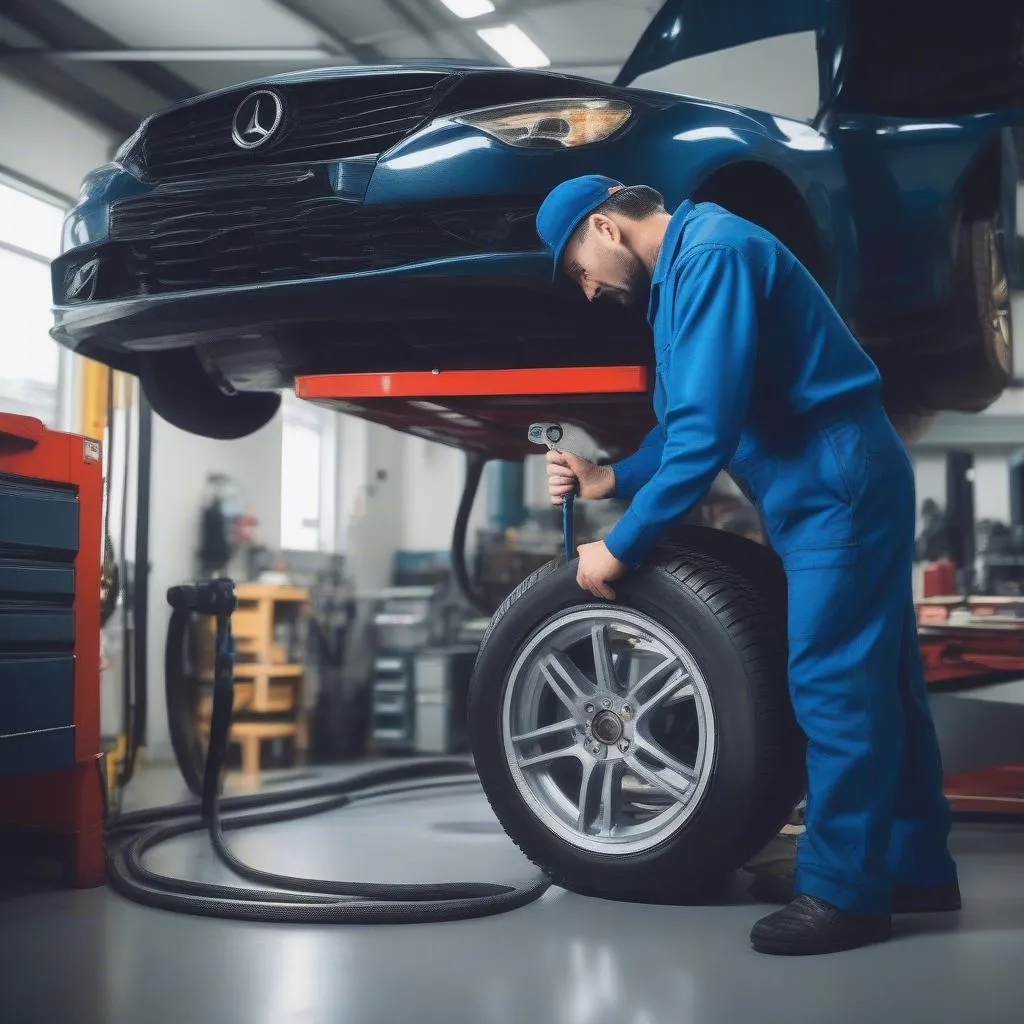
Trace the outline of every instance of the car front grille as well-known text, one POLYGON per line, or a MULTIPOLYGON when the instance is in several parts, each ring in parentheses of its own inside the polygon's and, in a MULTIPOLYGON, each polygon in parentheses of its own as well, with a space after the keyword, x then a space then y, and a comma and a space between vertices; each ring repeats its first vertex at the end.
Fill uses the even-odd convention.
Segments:
POLYGON ((379 270, 418 262, 479 254, 524 252, 539 249, 534 220, 540 197, 462 199, 458 201, 396 206, 365 205, 338 198, 329 191, 325 176, 315 169, 301 174, 283 174, 231 187, 159 187, 148 195, 116 202, 111 209, 110 242, 96 250, 57 260, 55 282, 64 302, 101 300, 264 283, 379 270), (90 287, 82 291, 83 267, 90 287))
POLYGON ((453 75, 431 72, 404 72, 400 73, 339 76, 298 83, 248 87, 210 96, 157 115, 146 125, 135 161, 138 173, 149 180, 157 181, 215 171, 342 158, 384 152, 427 121, 448 84, 456 81, 453 75), (283 110, 280 124, 268 140, 257 148, 247 149, 238 146, 232 139, 234 116, 245 99, 260 90, 272 92, 280 99, 283 110))

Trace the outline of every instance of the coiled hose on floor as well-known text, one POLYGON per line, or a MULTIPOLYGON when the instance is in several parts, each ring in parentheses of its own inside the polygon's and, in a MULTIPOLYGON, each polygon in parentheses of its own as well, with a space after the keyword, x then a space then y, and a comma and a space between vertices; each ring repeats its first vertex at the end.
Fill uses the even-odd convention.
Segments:
POLYGON ((208 753, 202 771, 192 748, 174 747, 192 784, 201 773, 201 804, 187 803, 119 816, 108 827, 108 875, 113 889, 134 901, 157 908, 210 917, 277 922, 332 923, 430 923, 487 916, 513 910, 539 898, 552 884, 543 874, 527 886, 460 882, 428 884, 361 883, 302 878, 258 870, 240 861, 225 844, 224 831, 292 820, 368 799, 423 790, 449 789, 478 783, 469 760, 443 758, 372 770, 350 779, 316 784, 271 794, 220 800, 220 787, 232 714, 234 652, 229 620, 236 601, 231 580, 216 580, 192 586, 173 588, 167 596, 173 607, 171 637, 181 640, 190 613, 215 614, 217 625, 213 702, 208 753), (218 859, 239 877, 274 889, 229 886, 179 879, 157 873, 144 864, 144 854, 160 843, 205 828, 218 859))

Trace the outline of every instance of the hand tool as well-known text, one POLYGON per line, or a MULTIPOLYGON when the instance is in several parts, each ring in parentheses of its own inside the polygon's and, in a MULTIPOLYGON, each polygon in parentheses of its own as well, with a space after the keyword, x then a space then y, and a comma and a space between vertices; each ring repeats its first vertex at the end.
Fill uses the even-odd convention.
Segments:
MULTIPOLYGON (((548 449, 576 455, 582 458, 582 453, 592 446, 592 442, 579 428, 555 422, 537 422, 530 425, 528 436, 532 443, 543 445, 548 449)), ((566 561, 572 561, 575 551, 573 531, 573 518, 575 490, 563 496, 562 505, 563 538, 566 561)))

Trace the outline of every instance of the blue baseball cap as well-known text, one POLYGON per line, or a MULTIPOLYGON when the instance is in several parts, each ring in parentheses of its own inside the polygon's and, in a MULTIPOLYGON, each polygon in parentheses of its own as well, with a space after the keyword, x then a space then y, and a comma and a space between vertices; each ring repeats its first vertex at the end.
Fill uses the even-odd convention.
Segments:
POLYGON ((599 175, 587 175, 567 180, 554 188, 545 199, 536 215, 536 227, 538 234, 551 255, 553 263, 552 281, 557 278, 562 255, 570 237, 586 216, 608 199, 613 192, 624 187, 622 183, 612 178, 599 175))

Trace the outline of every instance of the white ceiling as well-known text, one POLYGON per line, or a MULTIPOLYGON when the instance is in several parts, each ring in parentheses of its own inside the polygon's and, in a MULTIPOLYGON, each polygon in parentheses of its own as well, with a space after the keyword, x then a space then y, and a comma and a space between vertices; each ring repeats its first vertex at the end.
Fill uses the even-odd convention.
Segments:
POLYGON ((306 60, 283 55, 281 61, 213 60, 167 61, 164 65, 201 90, 212 89, 259 76, 301 67, 362 63, 345 45, 347 41, 374 48, 382 60, 450 57, 505 63, 476 36, 477 27, 512 23, 524 30, 551 59, 551 68, 575 71, 582 66, 591 77, 612 79, 662 0, 491 0, 497 11, 477 19, 459 19, 439 0, 174 0, 168 4, 143 0, 64 0, 64 5, 130 47, 141 49, 227 48, 324 48, 335 56, 315 56, 306 60))
POLYGON ((322 34, 272 0, 176 0, 166 3, 149 0, 68 0, 66 6, 130 46, 143 48, 295 46, 315 46, 321 41, 322 34))

